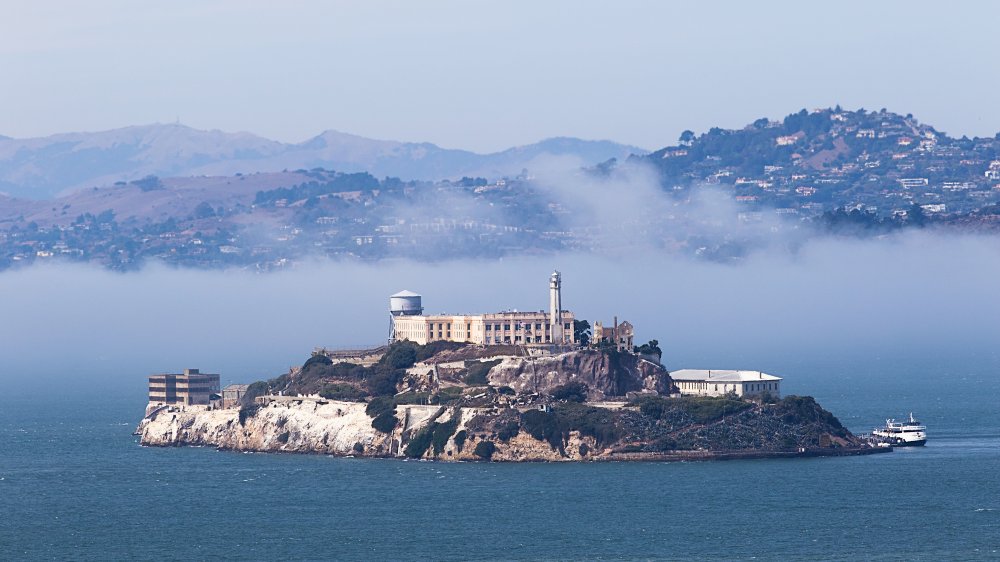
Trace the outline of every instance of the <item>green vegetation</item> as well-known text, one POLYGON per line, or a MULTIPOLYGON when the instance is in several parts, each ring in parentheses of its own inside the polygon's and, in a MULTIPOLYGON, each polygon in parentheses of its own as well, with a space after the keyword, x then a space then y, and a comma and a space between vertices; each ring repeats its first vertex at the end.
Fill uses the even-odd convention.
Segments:
POLYGON ((433 437, 433 433, 436 423, 432 422, 431 424, 421 430, 411 438, 404 449, 404 455, 410 458, 421 458, 432 444, 433 437))
POLYGON ((506 442, 518 435, 520 431, 520 425, 519 420, 515 419, 502 419, 496 426, 496 436, 501 442, 506 442))
POLYGON ((315 365, 329 366, 333 363, 331 359, 325 355, 317 354, 312 356, 302 365, 301 370, 306 371, 315 365))
POLYGON ((301 394, 318 394, 329 399, 359 401, 369 396, 394 396, 397 392, 398 386, 406 374, 407 368, 441 350, 463 345, 445 341, 448 345, 435 345, 421 346, 408 342, 399 342, 390 346, 378 363, 370 367, 344 362, 333 362, 327 355, 319 354, 311 356, 294 377, 286 374, 270 380, 258 387, 262 394, 283 391, 286 395, 301 394))
POLYGON ((246 420, 256 415, 260 407, 260 406, 256 404, 255 404, 240 407, 238 414, 240 426, 245 426, 246 420))
POLYGON ((588 395, 588 386, 580 382, 575 381, 562 385, 558 386, 552 389, 550 393, 551 397, 555 400, 559 400, 577 402, 585 402, 588 395))
POLYGON ((555 405, 552 410, 552 414, 556 416, 559 426, 563 431, 565 439, 570 431, 578 431, 581 435, 593 437, 599 446, 610 444, 619 439, 622 433, 617 423, 618 419, 618 413, 609 409, 594 407, 571 402, 555 405))
POLYGON ((388 412, 394 412, 396 404, 392 398, 386 397, 375 397, 366 405, 366 414, 373 418, 377 417, 382 414, 388 412))
POLYGON ((467 372, 462 379, 466 384, 473 385, 488 385, 489 383, 487 376, 490 370, 501 362, 499 359, 490 361, 466 361, 465 365, 467 372))
POLYGON ((164 188, 162 181, 155 175, 147 175, 141 179, 128 182, 132 185, 139 187, 140 190, 144 192, 156 190, 164 188))
POLYGON ((376 416, 372 421, 371 424, 374 429, 383 433, 391 433, 397 425, 399 421, 392 411, 385 411, 376 416))
POLYGON ((577 431, 583 436, 593 437, 599 446, 608 445, 618 440, 624 432, 619 424, 619 413, 608 409, 589 406, 574 402, 555 404, 550 413, 539 410, 529 410, 521 414, 521 423, 524 428, 533 438, 547 442, 555 449, 562 450, 572 431, 577 431))
MULTIPOLYGON (((404 449, 404 454, 410 458, 421 458, 433 445, 433 456, 440 455, 457 428, 461 414, 461 409, 455 409, 450 420, 443 422, 432 421, 411 438, 404 449)), ((446 410, 442 407, 435 416, 435 419, 446 410)))
POLYGON ((453 414, 451 419, 447 422, 439 423, 435 422, 432 434, 432 443, 435 457, 439 455, 443 452, 448 441, 455 432, 457 428, 461 414, 461 409, 456 409, 453 414))
POLYGON ((485 460, 490 460, 495 452, 496 449, 495 444, 489 441, 480 441, 476 446, 474 450, 475 455, 485 460))
POLYGON ((631 402, 630 405, 639 406, 642 413, 647 416, 659 420, 678 413, 684 414, 695 423, 704 424, 717 420, 725 416, 736 414, 752 407, 752 403, 729 397, 708 397, 686 396, 671 398, 664 398, 656 396, 640 398, 631 402))
POLYGON ((654 355, 658 357, 662 357, 663 352, 662 351, 658 344, 659 344, 658 340, 654 339, 647 343, 640 346, 635 347, 634 352, 645 355, 654 355))
POLYGON ((366 391, 353 384, 343 383, 331 383, 323 386, 319 393, 321 397, 333 400, 359 402, 363 400, 368 395, 366 391))
POLYGON ((812 424, 819 424, 831 427, 835 435, 842 437, 846 436, 848 432, 834 415, 820 406, 813 397, 789 395, 777 403, 776 409, 784 422, 797 425, 812 424))
POLYGON ((588 346, 592 336, 591 324, 586 320, 574 320, 573 326, 575 339, 581 346, 588 346))
POLYGON ((380 181, 366 172, 356 173, 346 173, 330 172, 319 176, 323 181, 311 181, 288 188, 283 187, 266 191, 260 191, 256 193, 254 204, 260 206, 274 205, 274 203, 282 199, 292 202, 336 193, 356 191, 369 192, 379 187, 380 181))
POLYGON ((416 345, 408 342, 402 342, 391 346, 380 360, 378 364, 394 369, 406 369, 413 366, 417 361, 416 345))
POLYGON ((466 430, 462 430, 455 434, 454 442, 458 451, 461 452, 468 437, 468 434, 466 430))
POLYGON ((257 397, 266 395, 269 390, 269 383, 262 381, 258 381, 249 385, 246 392, 244 394, 240 399, 240 407, 244 408, 253 406, 257 397))
POLYGON ((521 414, 521 423, 526 432, 536 440, 549 442, 553 449, 557 449, 561 447, 563 443, 562 433, 556 416, 540 410, 529 410, 521 414))

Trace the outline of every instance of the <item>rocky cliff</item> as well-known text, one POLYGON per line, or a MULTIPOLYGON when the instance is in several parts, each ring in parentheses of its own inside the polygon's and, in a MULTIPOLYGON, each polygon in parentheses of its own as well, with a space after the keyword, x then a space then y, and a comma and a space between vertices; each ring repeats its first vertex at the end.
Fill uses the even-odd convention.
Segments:
POLYGON ((316 453, 344 456, 401 457, 445 460, 545 461, 726 458, 766 456, 862 454, 881 451, 867 446, 809 397, 790 397, 772 404, 708 398, 684 399, 646 396, 629 403, 588 404, 565 402, 536 407, 480 408, 427 405, 391 405, 380 413, 372 411, 371 403, 333 401, 315 397, 269 397, 259 407, 211 410, 206 407, 171 407, 155 411, 141 421, 136 431, 142 445, 157 446, 195 445, 242 451, 316 453))
MULTIPOLYGON (((211 410, 201 406, 173 407, 159 411, 141 421, 136 431, 143 446, 211 446, 226 450, 268 452, 312 453, 347 456, 433 458, 444 460, 483 460, 484 456, 474 454, 478 444, 489 439, 490 435, 471 431, 469 425, 474 420, 481 424, 483 416, 489 417, 493 409, 468 409, 413 405, 395 407, 398 425, 387 434, 374 429, 364 403, 328 401, 313 396, 272 401, 266 405, 251 410, 223 409, 211 410), (425 448, 421 450, 411 444, 419 444, 426 440, 425 448), (439 427, 447 427, 447 436, 440 431, 433 433, 439 427)), ((493 453, 484 457, 499 461, 539 461, 580 460, 579 447, 588 441, 577 434, 570 437, 566 455, 552 449, 548 443, 536 440, 527 435, 515 435, 495 444, 493 453)))
POLYGON ((519 393, 535 392, 546 393, 559 386, 574 382, 587 384, 590 400, 603 400, 615 397, 622 397, 631 392, 644 392, 668 395, 671 389, 671 381, 667 372, 662 366, 632 354, 584 349, 556 355, 531 358, 519 357, 509 357, 491 369, 488 376, 490 384, 496 386, 509 386, 519 393))

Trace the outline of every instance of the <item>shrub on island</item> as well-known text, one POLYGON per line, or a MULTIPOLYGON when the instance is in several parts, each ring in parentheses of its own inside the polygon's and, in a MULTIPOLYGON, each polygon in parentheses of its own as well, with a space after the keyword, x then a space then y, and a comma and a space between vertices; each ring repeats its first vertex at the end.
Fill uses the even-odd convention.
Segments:
POLYGON ((426 427, 413 436, 404 449, 404 454, 409 458, 421 458, 426 452, 431 445, 433 437, 433 428, 437 424, 433 423, 426 427))
POLYGON ((397 425, 399 421, 397 417, 395 416, 393 411, 386 411, 381 413, 372 420, 371 424, 374 429, 383 433, 391 433, 397 425))
POLYGON ((491 459, 495 452, 496 448, 494 443, 489 441, 480 441, 476 446, 474 450, 474 454, 484 460, 491 460, 491 459))
POLYGON ((393 399, 389 397, 379 396, 370 400, 366 407, 366 414, 370 417, 374 418, 386 412, 394 413, 396 405, 393 399))
POLYGON ((468 437, 468 434, 466 430, 462 430, 455 434, 454 442, 458 451, 462 452, 465 443, 468 437))
POLYGON ((586 401, 588 393, 588 386, 584 383, 574 381, 566 384, 554 387, 550 393, 551 397, 555 400, 561 400, 581 403, 586 401))
POLYGON ((367 393, 362 389, 354 385, 345 383, 331 383, 325 385, 319 393, 321 397, 332 400, 358 402, 367 397, 367 393))

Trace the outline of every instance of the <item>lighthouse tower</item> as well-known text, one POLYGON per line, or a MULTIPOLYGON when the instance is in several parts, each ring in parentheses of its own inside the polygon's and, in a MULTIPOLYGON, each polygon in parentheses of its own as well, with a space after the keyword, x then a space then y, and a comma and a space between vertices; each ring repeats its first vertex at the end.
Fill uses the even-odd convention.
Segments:
POLYGON ((551 343, 556 344, 560 344, 564 343, 562 315, 561 290, 561 273, 555 270, 550 277, 550 325, 551 343))

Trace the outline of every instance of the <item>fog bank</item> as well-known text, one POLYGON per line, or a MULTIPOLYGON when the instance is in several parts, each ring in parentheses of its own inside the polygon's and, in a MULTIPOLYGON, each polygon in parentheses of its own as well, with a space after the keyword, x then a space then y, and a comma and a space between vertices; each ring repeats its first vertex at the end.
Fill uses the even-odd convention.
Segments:
POLYGON ((375 264, 313 262, 285 272, 259 275, 236 271, 192 271, 150 266, 138 273, 118 274, 88 266, 37 267, 0 274, 0 342, 0 381, 30 381, 47 386, 93 375, 100 381, 125 381, 141 388, 148 373, 194 367, 223 374, 223 381, 243 382, 276 375, 303 361, 315 346, 347 347, 382 343, 388 334, 388 295, 403 288, 422 293, 427 313, 544 309, 547 305, 547 276, 555 268, 564 274, 563 304, 580 318, 608 323, 615 315, 636 325, 638 340, 659 339, 667 367, 766 368, 784 364, 788 356, 882 355, 992 354, 1000 342, 994 319, 1000 314, 995 281, 1000 273, 1000 242, 996 238, 912 233, 877 241, 819 239, 808 242, 796 253, 759 253, 736 265, 724 265, 641 251, 616 257, 580 255, 434 263, 386 262, 375 264))

